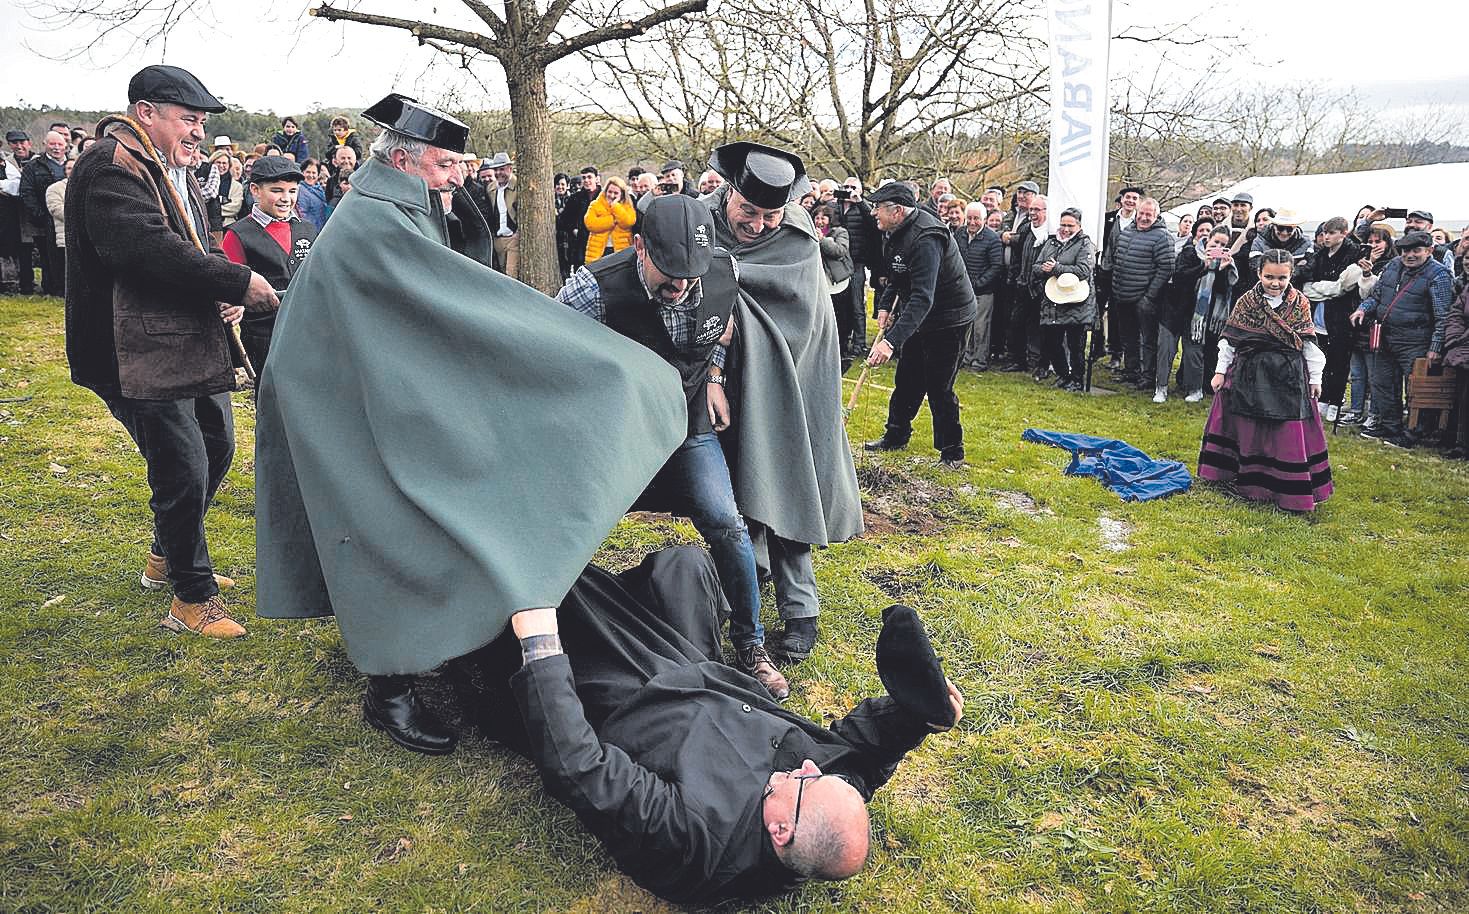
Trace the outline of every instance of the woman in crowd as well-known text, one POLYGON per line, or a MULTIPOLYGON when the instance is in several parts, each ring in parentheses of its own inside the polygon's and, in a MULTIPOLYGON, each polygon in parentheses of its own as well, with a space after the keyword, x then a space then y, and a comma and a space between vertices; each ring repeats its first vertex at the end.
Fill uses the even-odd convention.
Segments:
POLYGON ((1226 322, 1212 386, 1216 392, 1203 437, 1198 470, 1200 480, 1222 484, 1249 500, 1270 502, 1288 511, 1309 512, 1333 493, 1325 436, 1317 407, 1325 356, 1316 344, 1309 300, 1291 284, 1294 267, 1290 251, 1273 247, 1260 255, 1258 283, 1236 302, 1226 322))
MULTIPOLYGON (((1369 326, 1365 321, 1362 326, 1353 329, 1354 338, 1350 360, 1349 385, 1349 408, 1338 415, 1337 423, 1354 424, 1367 415, 1367 398, 1370 387, 1369 326)), ((1366 253, 1358 263, 1362 270, 1362 276, 1358 283, 1359 299, 1369 296, 1382 272, 1395 256, 1393 229, 1384 222, 1369 227, 1366 233, 1366 253)), ((1364 427, 1375 425, 1370 418, 1364 427)))
MULTIPOLYGON (((820 236, 820 249, 828 283, 828 290, 833 309, 839 324, 845 323, 845 314, 850 313, 851 306, 850 295, 846 292, 855 267, 850 251, 848 230, 841 224, 833 207, 827 203, 816 207, 812 214, 813 222, 820 236)), ((844 354, 841 365, 844 373, 850 367, 852 359, 844 354)))
POLYGON ((303 166, 310 157, 306 136, 300 132, 299 124, 296 119, 288 116, 282 119, 282 129, 273 136, 272 145, 278 149, 282 155, 293 158, 299 166, 303 166))
POLYGON ((583 221, 588 233, 584 257, 584 263, 591 263, 605 255, 619 251, 631 245, 637 218, 637 211, 628 193, 625 181, 620 176, 608 176, 600 195, 589 204, 583 221))
POLYGON ((303 179, 299 185, 297 212, 301 218, 311 223, 319 231, 325 224, 327 203, 324 188, 319 184, 322 171, 317 160, 308 158, 302 167, 303 179))
POLYGON ((1096 303, 1092 272, 1096 259, 1096 246, 1081 229, 1082 212, 1072 206, 1062 211, 1058 220, 1056 233, 1045 240, 1037 252, 1031 280, 1034 298, 1039 302, 1039 319, 1046 356, 1057 372, 1056 386, 1068 391, 1082 391, 1085 366, 1085 354, 1082 347, 1085 329, 1096 317, 1096 303))
POLYGON ((1174 358, 1181 342, 1183 350, 1178 375, 1187 403, 1202 400, 1204 335, 1194 340, 1194 316, 1200 305, 1201 293, 1207 300, 1203 313, 1207 316, 1216 295, 1217 280, 1223 279, 1224 316, 1228 314, 1228 300, 1234 277, 1219 265, 1228 254, 1229 232, 1227 227, 1220 230, 1223 238, 1222 249, 1218 241, 1211 247, 1209 241, 1216 229, 1212 217, 1195 221, 1193 236, 1176 256, 1174 271, 1164 291, 1165 301, 1159 325, 1158 349, 1154 403, 1165 403, 1174 358))
POLYGON ((219 174, 219 188, 217 194, 221 233, 224 226, 228 225, 242 216, 241 210, 244 194, 242 177, 243 171, 242 162, 226 151, 218 151, 212 156, 211 162, 219 174))
POLYGON ((1180 217, 1174 240, 1174 249, 1175 257, 1186 246, 1192 243, 1194 227, 1196 223, 1194 215, 1185 214, 1180 217))

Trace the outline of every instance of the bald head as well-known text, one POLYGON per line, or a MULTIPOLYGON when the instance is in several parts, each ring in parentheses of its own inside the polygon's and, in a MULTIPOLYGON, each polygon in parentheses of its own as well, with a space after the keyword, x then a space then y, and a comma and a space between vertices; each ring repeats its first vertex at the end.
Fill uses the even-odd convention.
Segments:
POLYGON ((776 853, 787 868, 809 878, 832 880, 846 879, 860 871, 866 861, 870 844, 868 811, 862 795, 853 785, 839 777, 822 774, 808 759, 800 769, 790 772, 776 772, 771 776, 768 796, 764 800, 763 824, 776 853))

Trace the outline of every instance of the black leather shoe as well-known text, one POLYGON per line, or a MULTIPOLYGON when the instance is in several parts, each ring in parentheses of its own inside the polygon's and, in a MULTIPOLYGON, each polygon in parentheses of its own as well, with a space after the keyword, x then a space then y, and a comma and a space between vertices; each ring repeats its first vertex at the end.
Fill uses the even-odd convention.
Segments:
POLYGON ((777 649, 788 661, 799 662, 810 657, 818 637, 817 620, 812 617, 787 620, 782 637, 777 649))
POLYGON ((394 742, 406 749, 430 755, 444 755, 454 751, 458 736, 421 703, 414 690, 413 676, 369 676, 364 703, 364 716, 367 723, 384 732, 394 742))
POLYGON ((863 446, 864 450, 869 451, 889 451, 900 450, 906 448, 908 442, 901 442, 884 435, 882 438, 867 442, 863 446))

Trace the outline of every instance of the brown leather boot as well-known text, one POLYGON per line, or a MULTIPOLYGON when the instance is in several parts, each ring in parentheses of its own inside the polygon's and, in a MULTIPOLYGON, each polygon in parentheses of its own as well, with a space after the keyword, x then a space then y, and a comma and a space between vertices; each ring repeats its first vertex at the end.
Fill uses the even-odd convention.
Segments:
MULTIPOLYGON (((140 578, 140 584, 144 589, 153 590, 163 589, 170 586, 168 579, 168 564, 166 558, 150 552, 145 563, 145 568, 140 578)), ((235 586, 236 582, 232 579, 215 573, 214 578, 217 586, 221 589, 229 589, 235 586)))
POLYGON ((789 695, 790 689, 786 679, 775 666, 763 644, 758 644, 745 648, 736 650, 736 668, 751 676, 761 683, 777 701, 784 701, 789 695))
POLYGON ((216 594, 202 603, 186 603, 175 597, 167 614, 160 622, 161 627, 179 633, 192 633, 214 638, 229 639, 246 635, 246 630, 230 616, 220 595, 216 594))

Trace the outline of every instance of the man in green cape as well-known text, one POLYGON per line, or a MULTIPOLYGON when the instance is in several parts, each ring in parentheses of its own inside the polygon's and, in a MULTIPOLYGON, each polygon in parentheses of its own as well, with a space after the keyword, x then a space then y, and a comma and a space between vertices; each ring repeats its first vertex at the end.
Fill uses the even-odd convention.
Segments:
POLYGON ((808 214, 795 202, 811 187, 799 156, 757 143, 736 142, 715 149, 709 164, 727 183, 702 199, 713 211, 717 242, 737 259, 741 301, 737 311, 737 331, 728 368, 732 427, 723 439, 737 502, 775 584, 778 608, 786 627, 776 648, 789 659, 800 660, 810 655, 816 640, 819 608, 810 547, 844 541, 863 532, 861 504, 852 456, 842 420, 839 342, 816 231, 808 214))
POLYGON ((492 641, 517 610, 558 606, 609 531, 684 438, 686 409, 678 373, 654 353, 449 248, 439 194, 460 181, 457 164, 469 131, 462 122, 394 94, 363 114, 385 128, 293 283, 280 312, 269 365, 261 380, 257 425, 257 603, 260 616, 292 619, 336 614, 350 660, 368 677, 365 718, 405 748, 436 754, 452 751, 457 736, 418 701, 412 677, 492 641))

